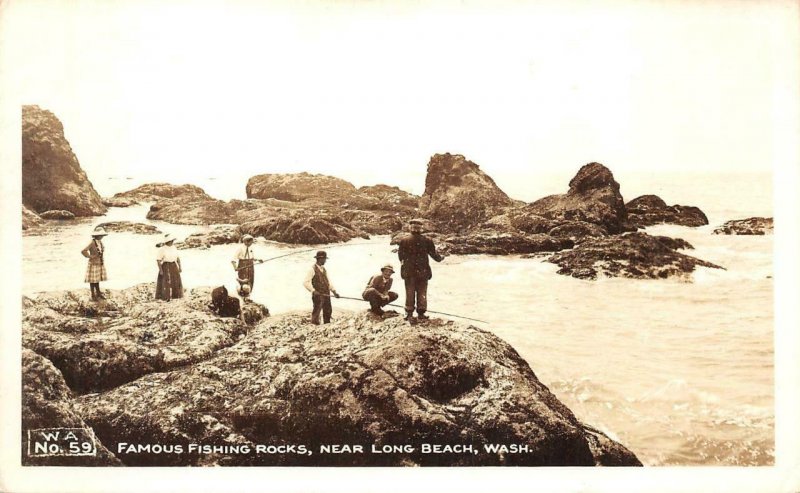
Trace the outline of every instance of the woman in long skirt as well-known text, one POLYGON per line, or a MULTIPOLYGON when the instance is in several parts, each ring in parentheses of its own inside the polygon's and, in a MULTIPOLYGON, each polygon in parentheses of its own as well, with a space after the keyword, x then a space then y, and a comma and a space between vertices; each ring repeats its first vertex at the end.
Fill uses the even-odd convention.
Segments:
POLYGON ((85 282, 89 283, 92 301, 105 298, 100 289, 99 283, 107 280, 107 273, 104 261, 104 247, 102 239, 107 234, 103 227, 97 227, 92 233, 93 241, 81 251, 82 255, 89 259, 87 269, 85 276, 85 282))
POLYGON ((160 245, 157 256, 157 262, 159 269, 156 288, 156 299, 168 301, 172 299, 183 297, 183 289, 181 277, 181 266, 177 248, 174 245, 174 237, 168 233, 160 245))

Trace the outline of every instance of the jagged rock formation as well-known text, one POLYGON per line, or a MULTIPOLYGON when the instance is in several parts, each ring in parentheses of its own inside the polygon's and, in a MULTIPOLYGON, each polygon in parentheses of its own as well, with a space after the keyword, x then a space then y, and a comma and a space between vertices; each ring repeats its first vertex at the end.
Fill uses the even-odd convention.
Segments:
POLYGON ((419 204, 422 215, 437 222, 441 228, 452 231, 479 225, 505 208, 515 204, 478 165, 468 160, 462 155, 446 153, 433 155, 428 164, 424 193, 419 204))
POLYGON ((110 222, 105 222, 98 225, 98 227, 103 227, 108 232, 118 233, 127 232, 147 235, 160 234, 161 232, 157 227, 147 224, 128 221, 114 221, 110 222))
POLYGON ((28 230, 36 227, 42 225, 42 220, 39 215, 29 209, 23 205, 22 208, 22 230, 28 230))
POLYGON ((107 209, 86 175, 65 136, 63 126, 57 117, 51 112, 33 105, 22 107, 22 201, 25 206, 36 212, 55 210, 66 210, 77 216, 92 216, 104 214, 107 209))
POLYGON ((696 227, 708 224, 708 218, 698 207, 677 205, 668 206, 661 198, 655 195, 644 195, 629 201, 626 205, 629 223, 638 227, 644 227, 662 223, 696 227))
POLYGON ((357 237, 370 238, 367 234, 358 230, 345 220, 335 215, 322 213, 316 214, 291 215, 280 217, 272 217, 243 223, 240 227, 242 232, 256 236, 261 236, 269 240, 292 244, 321 244, 343 242, 357 237))
POLYGON ((569 184, 569 191, 563 195, 552 195, 538 200, 526 207, 526 212, 557 221, 580 221, 601 226, 609 233, 615 234, 634 229, 627 222, 627 215, 624 202, 619 190, 619 185, 614 179, 613 175, 606 167, 599 163, 594 162, 583 166, 569 184))
POLYGON ((714 234, 741 235, 762 235, 773 234, 774 228, 773 218, 769 217, 751 217, 751 218, 727 221, 722 225, 714 229, 714 234))
POLYGON ((652 236, 642 233, 629 233, 621 235, 602 238, 596 238, 584 241, 571 250, 559 252, 550 257, 547 261, 560 266, 558 273, 584 279, 596 279, 600 277, 622 277, 646 279, 656 279, 677 276, 688 276, 696 267, 723 268, 714 264, 677 252, 678 249, 691 249, 692 245, 681 239, 676 239, 660 236, 652 236))
POLYGON ((45 465, 50 466, 114 466, 123 464, 101 443, 96 442, 96 454, 84 456, 38 456, 34 445, 28 443, 28 430, 36 430, 50 428, 72 428, 89 429, 76 407, 72 394, 58 369, 47 359, 28 349, 22 349, 22 396, 21 409, 22 421, 21 452, 23 466, 45 465), (29 445, 34 454, 29 453, 29 445))
MULTIPOLYGON (((631 451, 578 420, 537 378, 527 363, 510 346, 485 330, 433 318, 410 329, 399 317, 382 319, 366 313, 338 313, 332 325, 312 326, 307 313, 266 318, 249 327, 236 320, 214 318, 203 305, 208 288, 170 303, 148 301, 151 285, 110 293, 106 303, 91 303, 78 292, 54 293, 23 302, 23 344, 49 359, 67 377, 66 382, 83 395, 72 401, 64 385, 58 406, 75 406, 77 416, 93 429, 100 441, 128 465, 642 465, 631 451), (234 445, 281 444, 305 445, 313 453, 149 454, 117 449, 121 442, 134 443, 234 445), (444 445, 471 444, 478 453, 424 454, 419 449, 423 443, 444 445), (365 453, 320 454, 318 447, 323 444, 361 444, 365 453), (371 445, 406 445, 416 448, 389 454, 369 453, 371 445), (526 445, 528 452, 486 451, 485 444, 526 445)), ((45 385, 26 386, 25 399, 38 394, 45 385)))

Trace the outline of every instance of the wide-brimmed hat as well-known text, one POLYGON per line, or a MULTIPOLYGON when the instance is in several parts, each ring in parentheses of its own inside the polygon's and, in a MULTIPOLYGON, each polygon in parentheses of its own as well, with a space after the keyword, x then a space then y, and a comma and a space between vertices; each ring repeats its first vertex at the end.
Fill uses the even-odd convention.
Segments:
POLYGON ((393 273, 395 272, 392 265, 390 264, 385 264, 381 269, 382 271, 387 270, 391 271, 393 273))
POLYGON ((176 238, 171 233, 166 233, 161 241, 162 244, 164 244, 175 241, 176 238))
POLYGON ((102 226, 98 226, 92 231, 91 236, 95 237, 100 236, 105 236, 109 234, 106 231, 102 226))
POLYGON ((244 242, 248 241, 249 239, 250 241, 254 240, 253 236, 249 234, 246 234, 242 236, 241 241, 244 242))
POLYGON ((319 251, 315 254, 315 258, 327 258, 327 253, 324 251, 319 251))

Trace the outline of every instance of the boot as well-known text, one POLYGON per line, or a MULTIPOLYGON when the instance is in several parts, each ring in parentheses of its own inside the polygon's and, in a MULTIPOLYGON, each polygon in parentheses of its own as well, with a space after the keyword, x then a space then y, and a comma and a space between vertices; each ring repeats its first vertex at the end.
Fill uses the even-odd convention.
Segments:
POLYGON ((374 314, 379 316, 384 314, 384 310, 379 306, 379 304, 373 302, 369 304, 371 305, 370 311, 374 314))
POLYGON ((418 311, 418 313, 417 318, 420 320, 428 320, 430 317, 426 315, 424 311, 418 311))
POLYGON ((98 294, 94 283, 91 283, 90 286, 91 299, 94 301, 98 300, 98 294))
POLYGON ((413 322, 414 320, 413 311, 407 311, 406 314, 405 319, 406 321, 413 322))

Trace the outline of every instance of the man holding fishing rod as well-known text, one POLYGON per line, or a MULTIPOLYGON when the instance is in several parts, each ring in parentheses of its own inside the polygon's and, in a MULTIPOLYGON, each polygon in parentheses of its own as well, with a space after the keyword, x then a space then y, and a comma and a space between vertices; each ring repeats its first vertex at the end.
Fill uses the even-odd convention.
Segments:
POLYGON ((254 240, 253 236, 246 234, 242 236, 242 243, 236 252, 232 260, 233 269, 237 272, 237 280, 240 286, 238 291, 240 295, 245 301, 249 299, 250 294, 252 293, 254 280, 254 267, 255 259, 251 248, 253 244, 254 240))

